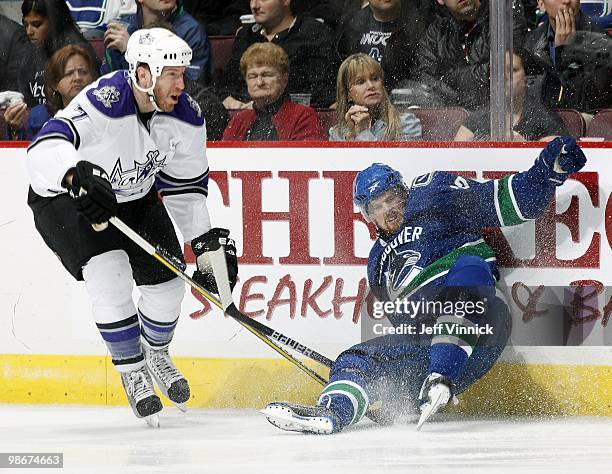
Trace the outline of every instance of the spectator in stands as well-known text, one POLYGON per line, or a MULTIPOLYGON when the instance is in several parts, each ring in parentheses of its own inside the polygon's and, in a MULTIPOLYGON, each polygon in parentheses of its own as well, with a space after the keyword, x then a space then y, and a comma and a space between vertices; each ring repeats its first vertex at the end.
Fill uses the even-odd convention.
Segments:
POLYGON ((224 140, 268 141, 285 140, 320 140, 324 138, 316 112, 310 107, 292 102, 286 91, 289 75, 289 58, 281 47, 272 43, 255 43, 246 50, 240 61, 240 70, 245 79, 253 107, 249 110, 243 110, 233 117, 224 133, 224 140))
POLYGON ((20 127, 20 123, 12 124, 7 121, 9 140, 31 140, 48 120, 58 111, 66 107, 71 100, 82 90, 97 78, 97 65, 83 46, 79 45, 68 45, 55 52, 48 62, 46 68, 44 90, 46 98, 46 103, 35 106, 31 111, 24 127, 20 127))
POLYGON ((525 46, 539 61, 546 70, 544 77, 544 100, 550 106, 556 108, 572 108, 583 112, 587 112, 612 106, 612 40, 602 28, 593 23, 590 17, 582 13, 580 7, 580 0, 540 0, 539 5, 546 13, 545 21, 531 32, 526 39, 525 46))
MULTIPOLYGON (((548 141, 557 136, 569 134, 560 116, 542 103, 540 95, 541 89, 540 80, 532 87, 527 87, 524 63, 525 52, 521 50, 515 50, 513 57, 512 86, 513 104, 513 141, 548 141)), ((455 141, 467 141, 490 140, 490 110, 488 106, 471 113, 455 135, 455 141)))
POLYGON ((136 13, 136 4, 135 0, 65 0, 69 8, 71 15, 85 37, 89 39, 102 37, 109 22, 123 16, 136 13))
POLYGON ((527 31, 530 31, 536 27, 538 22, 539 9, 538 8, 538 0, 520 0, 521 5, 522 3, 526 23, 527 31))
POLYGON ((249 27, 245 26, 238 31, 233 47, 231 57, 225 69, 222 82, 217 88, 226 108, 231 109, 248 108, 250 100, 245 82, 240 73, 240 59, 248 47, 257 42, 271 42, 283 47, 289 58, 289 70, 288 93, 310 93, 312 103, 319 107, 328 107, 334 100, 334 82, 336 63, 334 57, 330 30, 320 22, 310 17, 297 15, 292 12, 292 0, 251 0, 251 8, 256 23, 249 27))
MULTIPOLYGON (((487 104, 489 100, 489 11, 488 0, 437 0, 438 4, 446 6, 447 14, 435 20, 427 29, 418 46, 418 63, 416 75, 417 79, 433 98, 433 103, 420 105, 461 106, 472 110, 487 104)), ((525 26, 522 4, 515 2, 514 17, 514 42, 517 47, 521 44, 525 26)))
POLYGON ((204 84, 209 84, 212 74, 212 63, 210 42, 204 28, 188 13, 183 9, 183 0, 137 0, 137 14, 125 17, 127 27, 117 22, 110 23, 104 36, 105 50, 105 56, 102 68, 102 74, 121 69, 128 69, 128 64, 124 57, 129 37, 136 30, 149 27, 152 23, 162 21, 171 24, 177 35, 187 42, 192 49, 193 55, 190 67, 186 69, 185 74, 188 79, 199 81, 204 84))
POLYGON ((20 81, 19 90, 24 96, 26 105, 30 107, 45 103, 45 98, 43 89, 45 68, 48 60, 54 52, 69 44, 82 44, 91 56, 97 60, 94 50, 85 39, 74 22, 64 0, 24 0, 21 7, 23 22, 29 43, 28 50, 21 65, 19 76, 20 81))
POLYGON ((415 38, 419 38, 433 19, 433 2, 429 0, 371 0, 365 8, 349 12, 343 16, 336 31, 335 44, 341 61, 350 55, 362 52, 382 62, 390 36, 406 25, 415 38))
POLYGON ((393 141, 417 139, 423 134, 420 120, 410 113, 400 113, 390 101, 389 97, 384 87, 384 73, 378 61, 362 53, 358 53, 347 58, 340 66, 337 79, 337 107, 336 111, 338 122, 329 132, 331 141, 393 141))
POLYGON ((205 25, 206 30, 209 36, 230 35, 234 35, 241 25, 240 16, 250 14, 250 0, 184 0, 184 8, 200 22, 205 25))
POLYGON ((292 7, 294 14, 309 16, 321 20, 333 31, 335 31, 341 18, 346 14, 359 10, 362 6, 365 7, 370 3, 366 0, 293 0, 292 7))
POLYGON ((24 57, 27 50, 27 40, 24 30, 21 26, 4 15, 0 15, 0 92, 9 90, 14 91, 18 91, 19 83, 18 79, 20 63, 24 57))

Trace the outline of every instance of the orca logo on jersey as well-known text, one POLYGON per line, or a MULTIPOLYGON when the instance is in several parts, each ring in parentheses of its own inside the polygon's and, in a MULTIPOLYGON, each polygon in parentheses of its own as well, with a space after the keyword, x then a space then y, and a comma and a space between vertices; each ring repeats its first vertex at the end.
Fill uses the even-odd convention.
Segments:
POLYGON ((396 255, 391 261, 387 273, 387 286, 390 291, 394 293, 406 286, 421 272, 422 268, 416 265, 421 258, 421 253, 413 250, 408 250, 396 255))
POLYGON ((411 185, 411 188, 424 187, 430 184, 432 181, 434 173, 428 173, 415 177, 411 185))
POLYGON ((146 156, 147 160, 143 163, 134 160, 134 166, 132 169, 122 170, 121 158, 117 159, 110 176, 110 180, 114 189, 118 189, 119 193, 125 194, 125 192, 137 187, 139 192, 143 183, 154 176, 158 169, 162 168, 166 161, 166 157, 160 158, 160 153, 158 150, 148 151, 146 156))
POLYGON ((395 238, 386 245, 378 264, 380 269, 385 268, 385 264, 388 258, 387 270, 384 273, 386 280, 385 287, 386 285, 391 296, 399 289, 408 285, 412 280, 423 268, 416 265, 421 258, 421 253, 405 247, 410 243, 419 240, 424 229, 420 226, 406 226, 397 234, 395 238))
POLYGON ((120 93, 115 86, 103 86, 102 88, 93 90, 93 94, 100 103, 106 108, 111 108, 113 103, 119 102, 120 93))

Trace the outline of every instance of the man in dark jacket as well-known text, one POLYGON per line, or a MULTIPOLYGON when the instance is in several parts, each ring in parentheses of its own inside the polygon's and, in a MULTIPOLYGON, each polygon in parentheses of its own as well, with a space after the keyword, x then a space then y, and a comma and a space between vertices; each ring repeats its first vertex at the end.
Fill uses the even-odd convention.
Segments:
POLYGON ((527 35, 525 49, 529 50, 545 71, 544 75, 543 96, 547 105, 556 108, 572 108, 585 113, 612 106, 612 39, 606 33, 604 29, 593 23, 590 17, 580 10, 580 0, 539 0, 546 13, 545 21, 527 35))
POLYGON ((343 16, 336 31, 335 45, 341 61, 356 53, 364 53, 382 62, 389 39, 391 35, 406 25, 416 37, 420 37, 434 17, 433 13, 434 3, 430 0, 371 0, 366 8, 349 12, 343 16))
POLYGON ((102 74, 121 69, 128 69, 128 63, 124 57, 129 37, 136 30, 148 27, 150 24, 164 21, 172 25, 174 32, 190 46, 193 52, 191 65, 185 72, 185 76, 191 80, 198 81, 204 84, 209 84, 212 72, 211 45, 205 30, 183 7, 183 0, 172 0, 163 2, 159 0, 137 0, 137 14, 126 17, 127 28, 114 22, 109 25, 104 38, 106 48, 104 62, 101 69, 102 74))
POLYGON ((344 15, 360 10, 364 2, 366 7, 369 2, 362 0, 292 0, 292 9, 295 15, 301 15, 301 14, 322 20, 334 32, 338 26, 339 22, 344 15))
POLYGON ((249 0, 184 0, 184 8, 200 22, 205 25, 206 30, 209 36, 228 35, 234 35, 240 26, 240 16, 250 13, 249 0))
POLYGON ((24 28, 20 25, 3 15, 0 15, 0 91, 12 90, 18 91, 18 82, 20 62, 24 58, 27 48, 27 41, 24 28))
MULTIPOLYGON (((489 103, 489 71, 490 67, 489 10, 488 0, 437 0, 438 4, 446 6, 448 14, 436 20, 428 28, 418 47, 418 65, 416 71, 416 76, 420 82, 431 89, 437 105, 446 106, 461 106, 471 110, 489 103)), ((514 18, 514 42, 516 47, 521 44, 525 29, 525 21, 521 4, 515 1, 513 10, 514 18)))
POLYGON ((249 46, 257 42, 272 42, 282 47, 289 57, 289 78, 287 90, 289 94, 296 93, 311 93, 311 105, 326 107, 335 102, 335 82, 337 66, 333 52, 331 32, 325 25, 313 18, 294 14, 291 9, 291 0, 251 0, 251 9, 255 19, 255 24, 241 28, 236 36, 231 57, 224 71, 224 76, 218 89, 219 95, 228 109, 248 108, 250 100, 245 82, 239 70, 240 58, 249 46))

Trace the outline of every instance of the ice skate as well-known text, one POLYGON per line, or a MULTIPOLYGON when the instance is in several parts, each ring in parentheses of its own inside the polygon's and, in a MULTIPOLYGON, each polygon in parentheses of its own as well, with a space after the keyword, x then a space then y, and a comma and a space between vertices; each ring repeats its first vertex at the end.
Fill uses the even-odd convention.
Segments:
POLYGON ((454 395, 454 385, 450 379, 438 373, 431 373, 424 382, 419 395, 419 399, 422 403, 420 407, 421 414, 416 429, 420 430, 423 425, 429 418, 447 405, 451 400, 455 405, 460 402, 454 395))
POLYGON ((144 365, 141 369, 125 373, 120 373, 123 386, 126 392, 127 397, 134 414, 139 418, 144 418, 148 425, 157 428, 159 427, 159 419, 157 414, 161 411, 163 407, 161 401, 154 391, 153 387, 153 383, 146 367, 144 365))
POLYGON ((146 364, 159 390, 183 412, 187 411, 186 403, 190 397, 190 389, 187 381, 179 371, 171 360, 167 346, 160 349, 156 349, 151 347, 146 344, 142 344, 145 356, 146 364))
POLYGON ((283 402, 274 402, 269 404, 260 412, 265 415, 268 421, 273 425, 283 430, 319 434, 331 434, 340 430, 340 423, 339 419, 329 408, 322 406, 308 406, 283 402))

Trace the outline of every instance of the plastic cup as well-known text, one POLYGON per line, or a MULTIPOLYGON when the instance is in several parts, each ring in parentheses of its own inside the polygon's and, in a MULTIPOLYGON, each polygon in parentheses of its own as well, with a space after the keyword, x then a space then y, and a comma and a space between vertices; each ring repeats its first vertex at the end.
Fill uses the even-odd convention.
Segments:
POLYGON ((107 25, 108 26, 114 25, 113 26, 127 30, 129 25, 129 21, 125 18, 116 18, 114 19, 109 21, 107 25))
POLYGON ((309 93, 293 93, 295 94, 290 94, 290 98, 293 102, 307 106, 310 106, 311 100, 311 94, 309 93))

